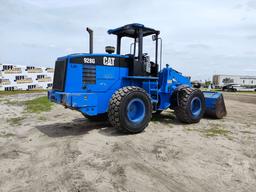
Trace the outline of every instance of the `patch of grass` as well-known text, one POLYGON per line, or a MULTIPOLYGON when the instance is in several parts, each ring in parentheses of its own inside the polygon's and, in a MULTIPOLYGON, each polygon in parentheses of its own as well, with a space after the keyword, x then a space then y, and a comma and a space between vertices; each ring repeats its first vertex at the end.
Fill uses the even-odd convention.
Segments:
POLYGON ((7 123, 9 123, 11 125, 21 125, 21 121, 25 119, 25 117, 13 117, 15 118, 11 118, 7 119, 7 123))
MULTIPOLYGON (((7 99, 4 99, 0 100, 0 102, 2 102, 7 105, 23 105, 25 108, 25 112, 32 113, 38 113, 48 111, 50 111, 53 105, 53 103, 49 102, 47 96, 42 96, 31 100, 23 101, 11 101, 7 99)), ((12 119, 15 121, 15 119, 16 118, 11 118, 10 121, 12 121, 12 119)), ((45 120, 43 117, 39 120, 45 120)))
POLYGON ((230 132, 231 134, 231 132, 220 127, 217 126, 209 129, 203 129, 189 128, 185 129, 188 131, 197 131, 204 134, 205 136, 209 137, 224 136, 230 139, 228 135, 230 132))
POLYGON ((38 113, 43 112, 50 111, 53 105, 53 103, 49 102, 47 96, 41 96, 43 97, 39 97, 31 100, 25 101, 24 102, 25 107, 25 111, 29 113, 38 113))
POLYGON ((0 99, 0 102, 6 102, 10 100, 7 99, 0 99))
MULTIPOLYGON (((210 89, 209 91, 218 92, 226 93, 233 94, 256 94, 256 91, 243 91, 231 92, 227 92, 223 91, 220 89, 210 89)), ((208 90, 208 88, 200 88, 201 91, 208 91, 208 90)))
POLYGON ((255 134, 253 132, 249 131, 245 131, 247 130, 243 131, 239 131, 242 133, 249 134, 255 134))
POLYGON ((38 116, 38 120, 43 121, 47 120, 48 119, 44 116, 40 116, 39 118, 38 116))
POLYGON ((22 90, 16 90, 14 91, 0 91, 0 95, 10 95, 21 94, 34 93, 47 92, 47 90, 28 90, 30 91, 22 90))
POLYGON ((205 135, 208 137, 212 137, 221 135, 226 136, 227 136, 228 133, 230 133, 230 131, 226 130, 225 129, 216 127, 217 128, 213 128, 207 129, 205 131, 205 135))
POLYGON ((188 128, 185 130, 190 131, 199 131, 200 133, 200 130, 193 128, 188 128))
POLYGON ((240 93, 243 94, 256 94, 256 91, 241 91, 237 92, 234 92, 238 94, 240 93))
POLYGON ((201 91, 208 91, 219 92, 223 90, 220 89, 212 89, 208 90, 208 88, 200 88, 201 91))
POLYGON ((9 133, 5 134, 0 134, 0 137, 5 138, 13 137, 17 135, 14 134, 12 133, 9 133))
POLYGON ((23 103, 19 101, 11 101, 7 99, 5 99, 4 102, 4 104, 9 105, 22 105, 23 103))

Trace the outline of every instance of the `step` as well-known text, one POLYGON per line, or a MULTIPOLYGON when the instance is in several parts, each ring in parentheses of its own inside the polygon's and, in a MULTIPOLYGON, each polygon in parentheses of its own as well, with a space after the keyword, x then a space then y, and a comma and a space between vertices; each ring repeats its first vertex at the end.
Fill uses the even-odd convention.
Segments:
POLYGON ((154 103, 158 103, 158 100, 152 99, 150 100, 154 103))

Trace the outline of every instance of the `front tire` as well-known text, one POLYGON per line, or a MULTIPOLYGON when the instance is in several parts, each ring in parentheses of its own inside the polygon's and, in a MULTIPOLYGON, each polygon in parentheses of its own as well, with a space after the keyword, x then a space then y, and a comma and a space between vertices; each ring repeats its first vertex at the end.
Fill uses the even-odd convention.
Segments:
POLYGON ((116 128, 122 132, 129 133, 138 133, 143 131, 147 127, 150 120, 152 116, 152 106, 151 101, 145 90, 141 88, 133 86, 129 86, 122 88, 115 92, 112 97, 109 104, 108 118, 112 126, 116 128))
POLYGON ((204 114, 206 109, 204 96, 202 92, 198 89, 193 89, 188 87, 184 87, 178 91, 178 95, 177 100, 178 98, 178 104, 175 108, 175 114, 178 119, 182 122, 190 124, 192 123, 196 123, 200 121, 204 114))

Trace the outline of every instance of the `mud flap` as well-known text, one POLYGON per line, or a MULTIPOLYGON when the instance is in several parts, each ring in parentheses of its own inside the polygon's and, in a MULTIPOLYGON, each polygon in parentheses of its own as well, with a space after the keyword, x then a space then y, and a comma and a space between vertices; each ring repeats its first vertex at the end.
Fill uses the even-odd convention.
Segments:
POLYGON ((206 111, 204 116, 213 118, 220 119, 227 115, 226 107, 225 104, 224 99, 222 93, 216 92, 212 92, 206 91, 204 92, 203 92, 205 99, 206 107, 206 111))

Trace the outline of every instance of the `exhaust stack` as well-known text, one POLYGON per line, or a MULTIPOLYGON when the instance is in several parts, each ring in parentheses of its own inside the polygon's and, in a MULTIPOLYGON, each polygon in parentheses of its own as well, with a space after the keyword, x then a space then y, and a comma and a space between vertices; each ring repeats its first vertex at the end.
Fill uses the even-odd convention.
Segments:
POLYGON ((93 52, 93 30, 87 27, 86 29, 89 34, 89 53, 92 54, 93 52))

